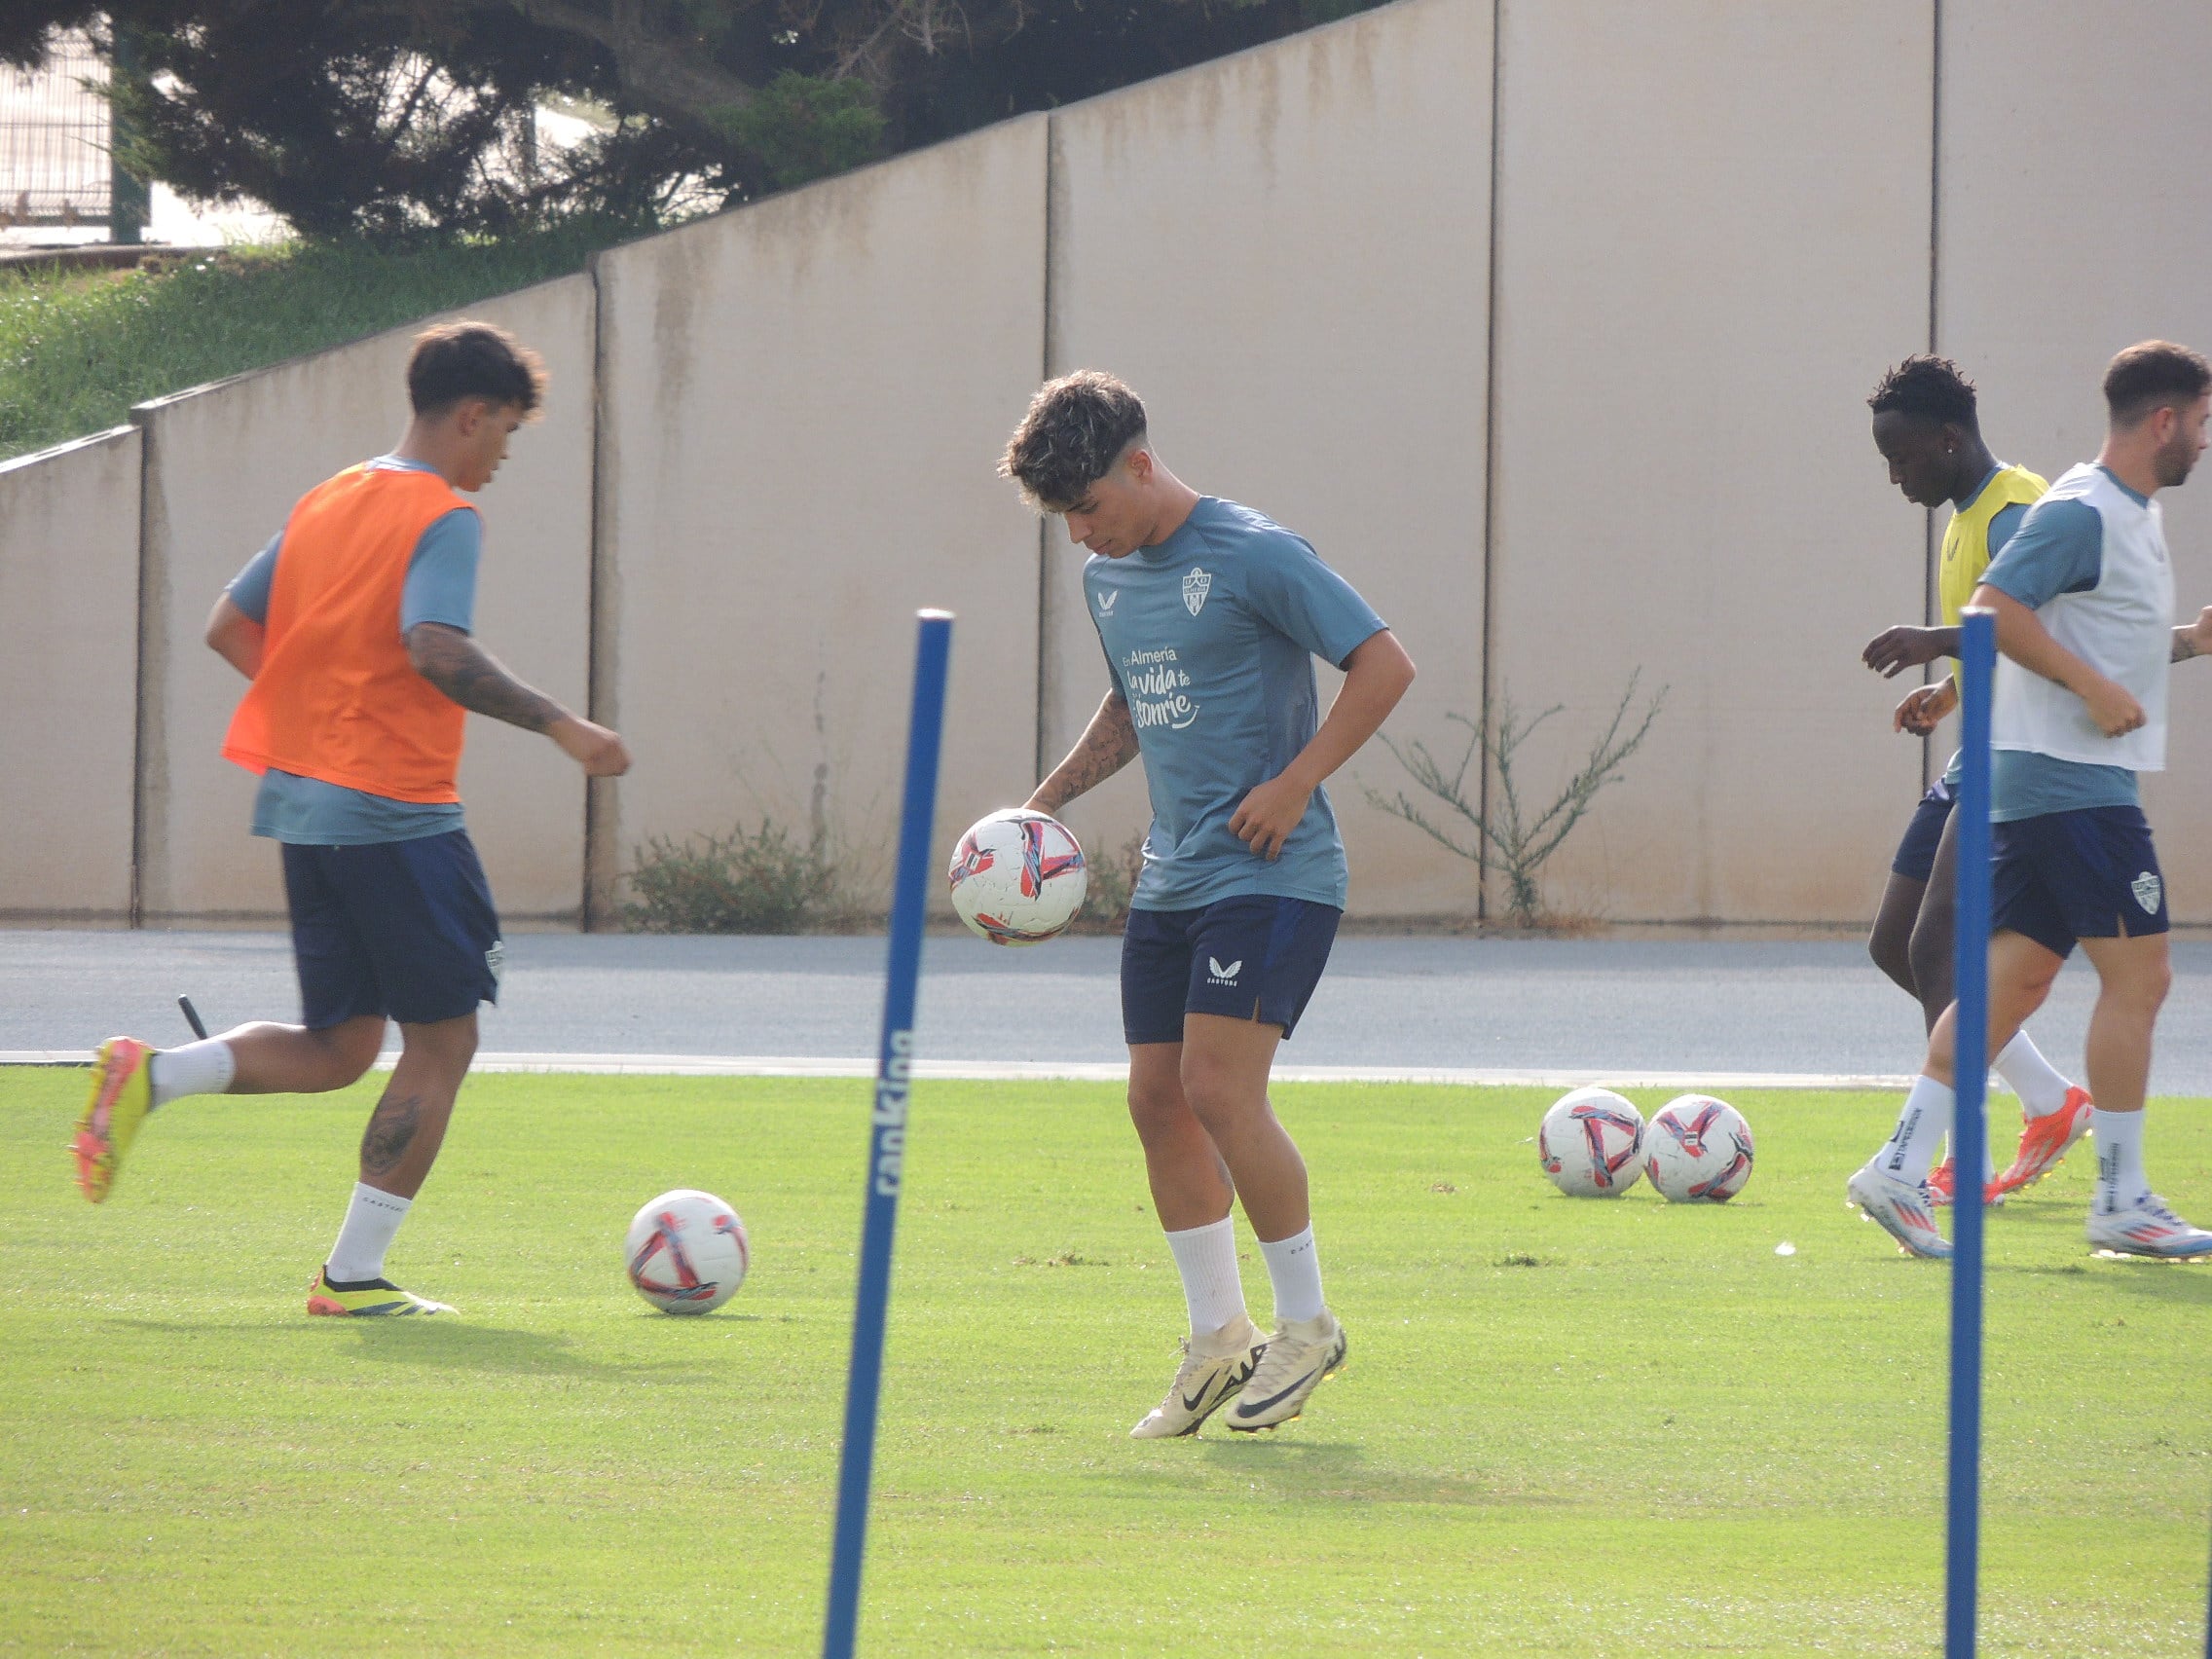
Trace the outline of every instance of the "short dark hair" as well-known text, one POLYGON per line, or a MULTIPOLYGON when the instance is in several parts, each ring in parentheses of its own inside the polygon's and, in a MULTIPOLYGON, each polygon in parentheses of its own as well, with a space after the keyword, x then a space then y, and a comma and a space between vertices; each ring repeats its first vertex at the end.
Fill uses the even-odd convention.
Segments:
POLYGON ((2170 342, 2155 340, 2135 344, 2118 353, 2109 364, 2103 385, 2113 426, 2132 427, 2157 408, 2194 401, 2212 387, 2212 368, 2201 354, 2170 342))
POLYGON ((1978 431, 1976 387, 1952 359, 1933 354, 1909 355, 1884 375, 1867 400, 1870 410, 1876 414, 1895 412, 1939 424, 1955 424, 1969 430, 1978 431))
POLYGON ((418 335, 406 369, 410 401, 416 415, 437 414, 467 398, 478 397, 497 405, 516 405, 526 417, 535 415, 542 401, 547 376, 541 357, 502 329, 482 321, 463 321, 434 326, 418 335))
POLYGON ((1116 377, 1098 370, 1082 370, 1046 383, 1033 397, 1001 461, 999 473, 1016 481, 1031 500, 1048 510, 1060 510, 1082 499, 1132 444, 1147 437, 1147 414, 1135 392, 1116 377))

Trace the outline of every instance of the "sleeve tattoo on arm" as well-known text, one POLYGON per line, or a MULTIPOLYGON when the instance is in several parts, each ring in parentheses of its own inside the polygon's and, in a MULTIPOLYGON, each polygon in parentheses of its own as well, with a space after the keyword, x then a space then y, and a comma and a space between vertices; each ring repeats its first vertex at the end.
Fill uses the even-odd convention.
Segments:
POLYGON ((535 732, 543 732, 569 714, 560 704, 518 680, 466 634, 443 624, 424 622, 409 632, 409 654, 419 673, 447 696, 465 709, 535 732))
POLYGON ((1055 810, 1121 770, 1139 753, 1136 735, 1126 700, 1117 692, 1109 695, 1074 749, 1047 782, 1042 793, 1053 799, 1055 810))

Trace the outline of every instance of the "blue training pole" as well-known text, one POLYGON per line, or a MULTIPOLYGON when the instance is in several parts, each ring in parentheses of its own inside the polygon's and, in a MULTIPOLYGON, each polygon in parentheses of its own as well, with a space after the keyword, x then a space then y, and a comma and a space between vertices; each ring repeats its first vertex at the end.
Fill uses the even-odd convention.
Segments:
POLYGON ((1978 1547, 1984 1209, 1980 1199, 1984 1182, 1990 906, 1990 711, 1996 658, 1995 616, 1990 610, 1968 608, 1962 616, 1963 776, 1958 801, 1955 998, 1955 1225, 1952 1294, 1945 1659, 1972 1659, 1975 1649, 1978 1547))
POLYGON ((866 1203, 827 1620, 823 1645, 824 1659, 850 1659, 855 1645, 897 1209, 902 1185, 915 1004, 929 873, 952 615, 939 609, 919 612, 919 631, 896 880, 891 914, 886 997, 866 1187, 866 1203))

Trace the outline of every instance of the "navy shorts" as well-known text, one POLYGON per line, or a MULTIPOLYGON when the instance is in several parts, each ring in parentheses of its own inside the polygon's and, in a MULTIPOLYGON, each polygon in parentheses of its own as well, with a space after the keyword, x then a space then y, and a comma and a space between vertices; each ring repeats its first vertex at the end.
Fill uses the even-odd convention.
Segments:
POLYGON ((2166 896, 2148 823, 2139 807, 2114 805, 2052 813, 1992 826, 1992 928, 2019 933, 2064 958, 2079 940, 2163 934, 2170 929, 2166 896))
POLYGON ((1925 883, 1931 878, 1943 830, 1956 804, 1954 796, 1940 777, 1924 793, 1898 846, 1891 868, 1896 875, 1925 883))
POLYGON ((1131 1045, 1183 1042, 1185 1014, 1196 1013, 1279 1024, 1286 1039, 1292 1034, 1323 972, 1342 913, 1334 906, 1292 898, 1251 895, 1229 898, 1196 909, 1130 911, 1123 939, 1122 988, 1125 1042, 1131 1045))
POLYGON ((464 830, 396 842, 341 846, 282 845, 283 865, 305 1024, 322 1030, 360 1015, 383 1015, 404 1023, 432 1023, 472 1014, 480 1002, 495 1001, 503 956, 498 920, 475 851, 464 830))

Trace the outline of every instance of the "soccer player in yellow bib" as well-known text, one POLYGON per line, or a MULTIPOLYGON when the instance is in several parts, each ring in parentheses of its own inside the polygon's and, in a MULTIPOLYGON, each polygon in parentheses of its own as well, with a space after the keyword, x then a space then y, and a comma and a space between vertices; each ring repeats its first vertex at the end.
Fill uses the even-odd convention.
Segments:
MULTIPOLYGON (((1915 354, 1887 372, 1869 398, 1873 437, 1895 486, 1914 504, 1931 510, 1947 502, 1954 510, 1942 542, 1937 583, 1942 625, 1890 627, 1866 645, 1862 660, 1886 677, 1957 654, 1959 617, 1993 558, 2048 487, 2044 477, 1995 459, 1979 432, 1976 388, 1949 358, 1915 354)), ((1875 963, 1920 1004, 1930 1031, 1952 999, 1956 826, 1953 807, 1960 761, 1954 755, 1943 776, 1927 790, 1899 844, 1867 945, 1875 963)), ((2091 1122, 2091 1097, 2049 1065, 2023 1028, 1991 1062, 2023 1104, 2023 1132, 2013 1163, 1988 1183, 1990 1200, 2031 1184, 2055 1167, 2091 1122)), ((1894 730, 1927 736, 1958 706, 1960 688, 1954 672, 1908 693, 1894 710, 1894 730)), ((1955 1184, 1954 1159, 1947 1157, 1928 1175, 1935 1201, 1949 1203, 1955 1184)))

